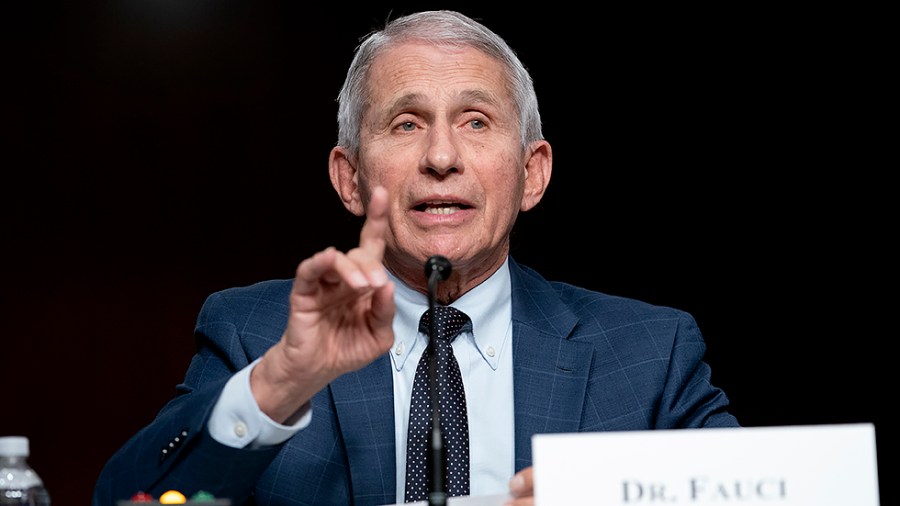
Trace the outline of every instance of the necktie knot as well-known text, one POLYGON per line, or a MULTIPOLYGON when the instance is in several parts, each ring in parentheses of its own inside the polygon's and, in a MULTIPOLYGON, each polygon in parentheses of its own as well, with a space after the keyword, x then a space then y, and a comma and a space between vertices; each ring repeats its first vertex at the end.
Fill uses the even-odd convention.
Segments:
MULTIPOLYGON (((451 306, 436 306, 433 308, 435 315, 435 321, 436 339, 451 341, 463 330, 472 330, 472 324, 470 318, 463 312, 451 306)), ((430 335, 431 314, 431 310, 426 310, 420 319, 419 330, 427 335, 430 335)))

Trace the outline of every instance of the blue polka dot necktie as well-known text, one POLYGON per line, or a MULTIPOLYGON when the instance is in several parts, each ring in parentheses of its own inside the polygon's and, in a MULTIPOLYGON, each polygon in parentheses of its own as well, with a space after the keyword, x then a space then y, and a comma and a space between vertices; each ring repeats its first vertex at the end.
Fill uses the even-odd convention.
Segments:
MULTIPOLYGON (((446 491, 448 496, 460 496, 469 495, 469 443, 467 413, 464 390, 459 367, 453 353, 451 342, 463 329, 471 331, 471 321, 467 315, 450 306, 434 306, 436 339, 428 345, 418 364, 412 391, 408 431, 405 502, 426 500, 433 485, 430 481, 431 471, 430 461, 432 418, 431 398, 429 388, 429 353, 436 351, 437 375, 436 379, 440 426, 444 439, 444 454, 446 458, 446 491)), ((431 322, 431 312, 426 310, 420 321, 419 331, 429 335, 431 322)))

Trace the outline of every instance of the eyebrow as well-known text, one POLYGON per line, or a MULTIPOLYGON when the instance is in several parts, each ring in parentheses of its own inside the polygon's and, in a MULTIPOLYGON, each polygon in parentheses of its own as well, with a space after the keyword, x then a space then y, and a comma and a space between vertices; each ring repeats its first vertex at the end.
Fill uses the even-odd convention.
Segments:
POLYGON ((463 101, 468 103, 485 104, 496 107, 499 107, 500 103, 495 94, 489 92, 484 90, 475 89, 473 90, 466 90, 461 93, 461 97, 463 101))
POLYGON ((423 100, 423 95, 418 93, 409 93, 398 98, 385 109, 389 117, 395 116, 398 111, 410 108, 415 106, 423 100))
MULTIPOLYGON (((494 94, 484 90, 476 89, 465 90, 459 94, 457 101, 467 104, 484 104, 495 107, 499 107, 499 101, 494 94)), ((385 113, 390 117, 394 116, 400 111, 406 109, 415 108, 424 101, 424 95, 420 93, 409 93, 398 98, 394 101, 385 109, 385 113)))

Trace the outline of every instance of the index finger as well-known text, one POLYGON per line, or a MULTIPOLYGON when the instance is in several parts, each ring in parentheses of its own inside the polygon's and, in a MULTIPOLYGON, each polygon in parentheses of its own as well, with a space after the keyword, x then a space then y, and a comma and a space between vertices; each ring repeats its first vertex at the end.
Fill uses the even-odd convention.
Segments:
POLYGON ((388 230, 388 194, 385 188, 378 186, 373 190, 367 210, 365 222, 360 233, 360 242, 359 247, 369 255, 380 260, 383 258, 386 242, 385 238, 388 230))

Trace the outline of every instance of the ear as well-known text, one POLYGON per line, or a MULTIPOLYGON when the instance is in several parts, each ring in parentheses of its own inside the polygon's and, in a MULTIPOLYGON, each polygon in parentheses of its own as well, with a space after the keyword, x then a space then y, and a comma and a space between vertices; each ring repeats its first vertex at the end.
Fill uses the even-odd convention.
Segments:
POLYGON ((357 169, 346 149, 340 146, 335 146, 331 151, 329 158, 329 173, 332 184, 342 201, 346 209, 357 216, 363 216, 366 212, 360 195, 357 169))
POLYGON ((550 181, 552 169, 552 150, 550 144, 546 140, 534 141, 529 147, 525 161, 525 177, 522 202, 520 210, 524 212, 529 210, 536 206, 542 198, 550 181))

